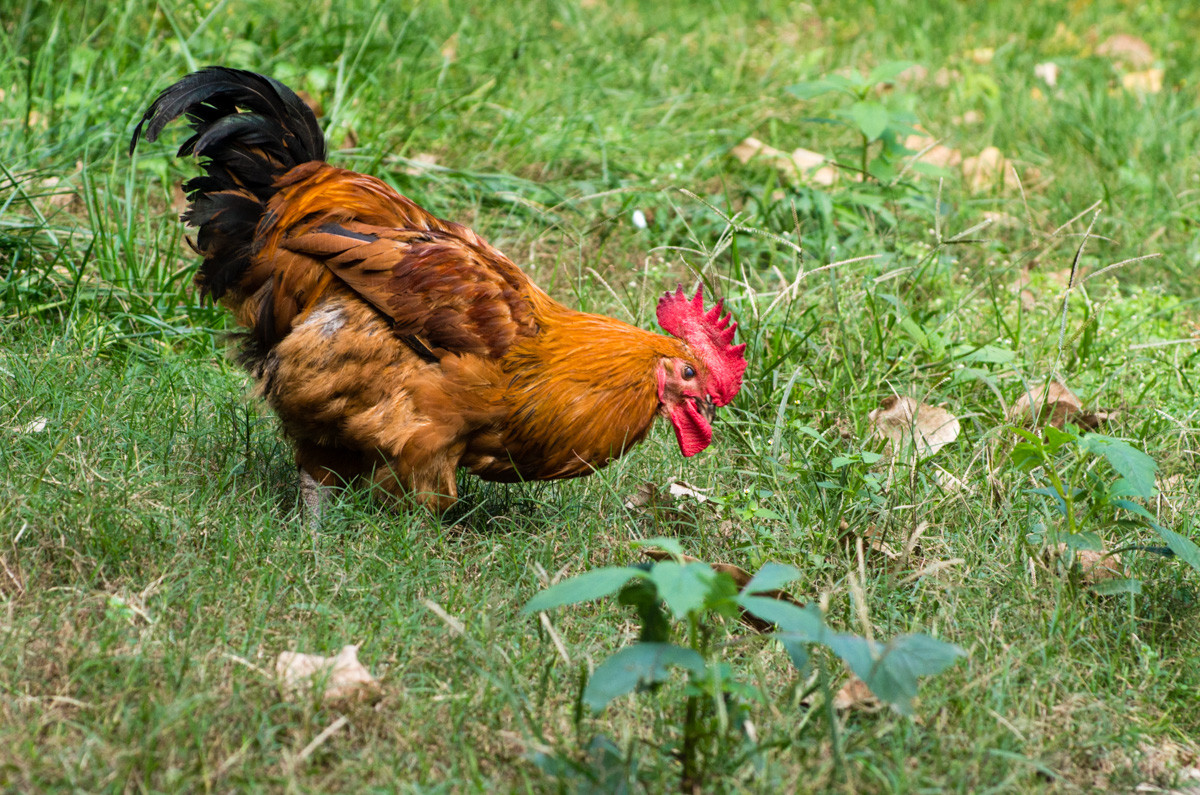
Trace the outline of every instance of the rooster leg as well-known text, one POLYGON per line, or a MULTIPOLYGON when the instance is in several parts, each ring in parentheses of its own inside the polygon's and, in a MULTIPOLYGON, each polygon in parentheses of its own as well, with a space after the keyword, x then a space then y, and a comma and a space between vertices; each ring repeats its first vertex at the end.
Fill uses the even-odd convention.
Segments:
POLYGON ((323 504, 331 487, 318 482, 306 469, 299 468, 299 488, 302 506, 302 522, 306 528, 315 529, 320 521, 323 504))
POLYGON ((319 523, 323 509, 333 488, 344 485, 362 473, 363 463, 361 455, 343 448, 333 447, 298 440, 295 444, 295 456, 299 471, 299 486, 303 524, 309 528, 315 528, 319 523))

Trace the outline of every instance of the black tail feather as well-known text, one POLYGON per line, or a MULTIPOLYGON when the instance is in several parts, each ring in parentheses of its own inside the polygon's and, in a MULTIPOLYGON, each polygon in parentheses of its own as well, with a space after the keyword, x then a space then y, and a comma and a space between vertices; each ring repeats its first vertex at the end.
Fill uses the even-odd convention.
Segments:
POLYGON ((141 137, 153 143, 168 123, 183 115, 194 133, 179 147, 178 156, 200 156, 204 175, 188 181, 184 187, 191 204, 182 219, 199 228, 195 247, 205 257, 196 280, 203 293, 218 298, 236 284, 249 266, 255 233, 278 177, 300 164, 325 158, 325 140, 314 114, 291 89, 271 78, 248 71, 212 66, 190 74, 165 90, 152 103, 133 132, 130 147, 131 154, 141 137))

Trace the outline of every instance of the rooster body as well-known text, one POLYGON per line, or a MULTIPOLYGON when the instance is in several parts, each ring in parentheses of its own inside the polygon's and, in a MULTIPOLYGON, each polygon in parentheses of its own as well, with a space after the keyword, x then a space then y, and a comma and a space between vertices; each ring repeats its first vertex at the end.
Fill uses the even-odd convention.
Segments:
POLYGON ((741 348, 731 344, 736 324, 678 290, 659 301, 659 321, 673 336, 655 334, 607 317, 574 311, 553 300, 508 259, 468 228, 436 218, 377 179, 324 163, 324 139, 310 110, 283 84, 249 72, 211 67, 183 78, 156 99, 133 134, 153 141, 169 121, 186 113, 195 133, 179 151, 199 156, 205 173, 184 185, 191 203, 183 219, 199 229, 193 246, 204 259, 196 279, 201 291, 218 299, 247 331, 242 356, 294 445, 307 505, 317 513, 323 488, 364 477, 440 512, 455 502, 458 467, 491 481, 545 480, 583 476, 606 465, 643 439, 659 414, 672 421, 683 454, 692 455, 709 444, 714 410, 737 394, 745 364, 741 348))

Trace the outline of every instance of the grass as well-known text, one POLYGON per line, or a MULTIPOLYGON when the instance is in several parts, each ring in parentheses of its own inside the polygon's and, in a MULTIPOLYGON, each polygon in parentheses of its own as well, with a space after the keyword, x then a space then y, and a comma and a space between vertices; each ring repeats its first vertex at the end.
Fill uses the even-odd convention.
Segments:
MULTIPOLYGON (((0 624, 0 785, 18 790, 585 790, 610 772, 632 789, 674 788, 681 686, 621 701, 599 716, 575 713, 582 671, 631 639, 632 615, 608 601, 552 615, 570 664, 520 607, 553 575, 639 560, 633 539, 673 534, 691 554, 753 569, 770 560, 798 566, 797 595, 821 600, 833 625, 864 631, 849 585, 860 564, 839 537, 874 526, 891 544, 927 521, 918 558, 902 569, 864 561, 864 608, 878 636, 924 631, 965 647, 968 659, 924 684, 912 721, 889 712, 829 714, 818 696, 805 705, 781 650, 764 640, 729 648, 726 659, 763 697, 750 705, 758 746, 727 737, 705 749, 705 790, 1069 791, 1170 785, 1199 747, 1198 574, 1179 562, 1128 554, 1143 594, 1097 598, 1046 567, 1026 534, 1056 520, 1006 460, 1005 409, 1030 385, 1057 374, 1090 406, 1120 410, 1104 432, 1135 441, 1177 485, 1148 506, 1167 525, 1195 539, 1197 304, 1200 62, 1188 34, 1200 19, 1189 3, 993 4, 980 16, 970 4, 917 0, 885 14, 870 3, 517 3, 458 12, 445 3, 382 11, 364 2, 325 3, 304 14, 275 2, 11 3, 0 22, 0 624), (171 142, 125 154, 133 122, 167 82, 210 62, 256 69, 307 91, 322 104, 336 163, 380 175, 438 214, 472 224, 563 301, 651 326, 653 296, 699 269, 726 293, 750 345, 747 383, 704 456, 682 460, 665 428, 604 473, 576 483, 503 487, 464 480, 464 510, 443 523, 348 493, 316 536, 297 526, 291 456, 274 420, 223 353, 227 319, 193 294, 173 188, 194 166, 171 158, 171 142), (955 173, 885 185, 843 178, 832 188, 788 184, 770 164, 739 164, 727 152, 746 135, 856 163, 854 132, 824 122, 840 105, 835 95, 802 104, 785 87, 889 58, 919 62, 930 76, 887 95, 965 155, 995 144, 1029 176, 1025 189, 972 189, 955 173), (964 423, 960 440, 930 459, 966 485, 946 489, 927 464, 900 476, 836 460, 878 450, 866 414, 893 392, 947 405, 964 423), (349 710, 347 724, 304 754, 339 714, 312 699, 282 699, 269 672, 280 650, 332 653, 349 642, 385 685, 381 704, 349 710), (1164 69, 1164 91, 1143 95, 1119 88, 1123 69, 1095 53, 1102 40, 1121 31, 1143 37, 1164 69), (627 494, 674 476, 709 490, 723 505, 654 513, 625 509, 627 494), (1065 276, 1077 254, 1084 273, 1155 253, 1076 285, 1063 300, 1065 276), (1036 78, 1033 66, 1052 59, 1063 69, 1055 89, 1036 78), (1003 362, 970 361, 980 345, 1012 352, 1003 362), (958 75, 947 87, 933 79, 942 67, 958 75), (652 219, 645 231, 631 223, 636 208, 652 219), (955 240, 991 213, 998 222, 955 240)), ((1155 537, 1108 523, 1091 527, 1112 544, 1155 537)))

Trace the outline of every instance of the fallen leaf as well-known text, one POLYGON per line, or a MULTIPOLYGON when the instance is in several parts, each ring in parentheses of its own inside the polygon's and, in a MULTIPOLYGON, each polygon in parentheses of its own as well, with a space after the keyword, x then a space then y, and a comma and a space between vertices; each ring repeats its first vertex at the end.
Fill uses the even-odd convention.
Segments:
POLYGON ((323 702, 330 705, 346 705, 356 703, 374 703, 382 697, 382 686, 357 659, 358 646, 346 644, 335 657, 326 657, 295 652, 281 652, 276 660, 275 671, 282 690, 287 693, 294 694, 309 691, 314 685, 323 687, 322 698, 323 702))
POLYGON ((984 120, 983 114, 976 110, 968 110, 960 116, 956 116, 951 119, 954 126, 965 126, 976 125, 980 123, 984 120))
MULTIPOLYGON (((1075 550, 1073 557, 1073 565, 1079 568, 1082 582, 1086 585, 1094 585, 1102 581, 1121 578, 1125 576, 1119 555, 1093 550, 1075 550)), ((1048 556, 1053 560, 1057 560, 1069 557, 1069 549, 1065 543, 1061 543, 1047 549, 1048 556)))
POLYGON ((998 184, 1004 185, 1006 167, 1006 159, 997 147, 989 146, 983 150, 976 156, 965 158, 962 162, 964 176, 968 184, 973 191, 979 191, 998 184))
POLYGON ((689 498, 693 499, 700 503, 708 502, 708 498, 704 493, 707 489, 700 489, 684 481, 671 477, 668 481, 669 492, 671 496, 689 498))
POLYGON ((625 508, 630 510, 643 509, 651 509, 663 507, 670 507, 673 501, 669 494, 662 494, 656 484, 649 482, 645 482, 638 485, 633 494, 627 497, 624 503, 625 508))
POLYGON ((880 555, 890 564, 899 561, 901 556, 884 540, 884 535, 874 524, 870 524, 861 532, 851 530, 845 519, 840 527, 842 531, 841 540, 852 554, 858 539, 862 538, 864 553, 868 551, 875 553, 869 559, 877 559, 880 555))
POLYGON ((47 418, 43 417, 35 417, 34 419, 15 429, 20 433, 27 434, 40 433, 44 431, 48 422, 47 418))
POLYGON ((1118 33, 1109 37, 1097 47, 1096 53, 1134 70, 1146 69, 1153 65, 1155 58, 1153 51, 1149 44, 1139 37, 1124 33, 1118 33))
POLYGON ((753 137, 747 137, 729 151, 740 163, 747 164, 753 161, 766 162, 793 179, 800 181, 808 181, 827 186, 836 181, 837 172, 824 155, 801 148, 794 149, 790 154, 770 146, 753 137))
POLYGON ((929 74, 928 68, 921 64, 913 64, 902 71, 896 76, 892 82, 898 86, 910 86, 925 82, 929 74))
POLYGON ((1153 68, 1147 70, 1122 74, 1122 85, 1125 90, 1140 94, 1152 94, 1161 92, 1163 86, 1164 70, 1160 68, 1153 68))
POLYGON ((963 158, 959 151, 938 143, 937 139, 922 135, 909 135, 904 142, 905 148, 918 153, 915 157, 916 160, 943 168, 949 168, 960 165, 963 158))
POLYGON ((989 64, 993 61, 995 54, 994 48, 986 47, 977 48, 967 51, 966 55, 969 60, 979 65, 985 65, 989 64))
POLYGON ((439 160, 436 155, 422 152, 417 154, 410 158, 407 158, 406 163, 402 170, 406 174, 412 176, 420 176, 430 169, 429 167, 438 165, 439 160))
POLYGON ((440 53, 446 61, 451 63, 457 60, 457 51, 459 35, 456 31, 445 41, 440 49, 440 53))
POLYGON ((1053 62, 1044 62, 1034 66, 1034 70, 1035 76, 1041 79, 1050 87, 1056 87, 1060 70, 1057 64, 1053 62))
POLYGON ((1061 429, 1068 421, 1092 431, 1116 416, 1116 412, 1104 411, 1085 412, 1079 398, 1060 382, 1054 381, 1036 386, 1020 395, 1008 410, 1008 417, 1011 422, 1039 427, 1048 424, 1061 429))
POLYGON ((866 684, 854 674, 850 674, 848 679, 835 695, 833 699, 833 705, 835 709, 840 711, 853 710, 860 710, 868 712, 875 712, 882 709, 883 705, 866 684))
POLYGON ((962 80, 962 75, 960 71, 946 67, 942 67, 934 75, 933 82, 936 87, 946 89, 962 80))
POLYGON ((871 411, 868 415, 874 434, 888 440, 884 455, 894 456, 898 450, 907 449, 912 442, 918 459, 929 457, 945 446, 955 441, 960 433, 960 425, 956 417, 945 409, 921 403, 910 397, 900 397, 892 395, 884 399, 880 408, 871 411))

